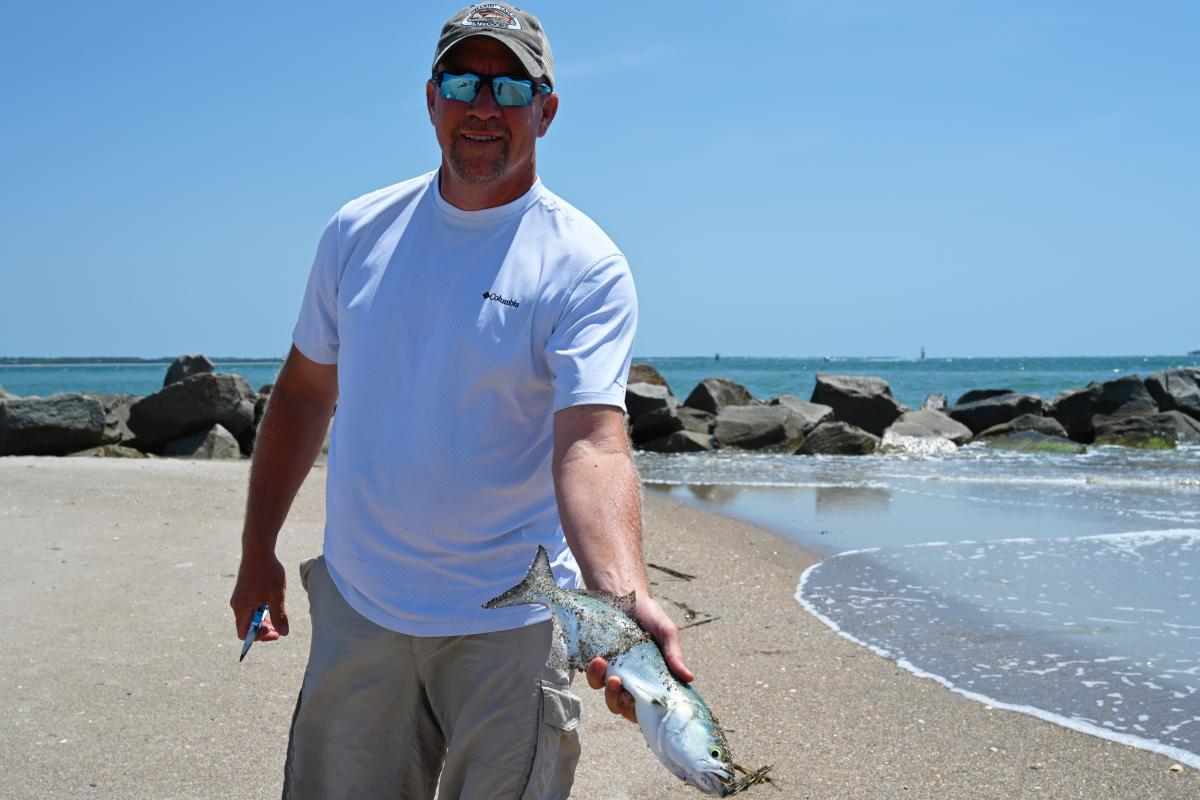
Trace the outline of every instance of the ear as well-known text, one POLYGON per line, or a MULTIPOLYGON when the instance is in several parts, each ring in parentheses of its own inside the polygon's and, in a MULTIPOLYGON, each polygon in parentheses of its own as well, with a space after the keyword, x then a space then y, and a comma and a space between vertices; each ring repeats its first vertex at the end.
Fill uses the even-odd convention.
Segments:
POLYGON ((538 122, 537 135, 539 138, 545 135, 549 128, 557 112, 559 99, 557 93, 553 93, 545 96, 541 108, 541 113, 538 122))
POLYGON ((436 99, 436 89, 432 80, 427 80, 425 85, 427 108, 431 123, 433 122, 434 107, 436 99))

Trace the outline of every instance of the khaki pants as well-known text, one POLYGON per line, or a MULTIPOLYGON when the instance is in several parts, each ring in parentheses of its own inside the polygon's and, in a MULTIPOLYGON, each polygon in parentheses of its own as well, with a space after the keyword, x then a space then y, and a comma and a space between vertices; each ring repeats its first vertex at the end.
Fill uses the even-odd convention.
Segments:
POLYGON ((293 719, 285 770, 283 800, 321 800, 378 798, 424 800, 437 794, 443 800, 556 800, 569 796, 578 755, 579 699, 569 692, 569 674, 545 667, 551 635, 550 623, 494 633, 452 637, 413 637, 387 630, 363 618, 344 601, 321 557, 301 564, 301 581, 309 595, 312 623, 310 658, 293 719))

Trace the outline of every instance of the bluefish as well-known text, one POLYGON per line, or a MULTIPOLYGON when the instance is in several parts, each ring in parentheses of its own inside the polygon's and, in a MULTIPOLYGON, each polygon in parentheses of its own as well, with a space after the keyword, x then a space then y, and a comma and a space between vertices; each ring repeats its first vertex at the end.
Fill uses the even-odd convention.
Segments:
POLYGON ((638 724, 649 747, 672 774, 709 795, 727 796, 763 779, 767 768, 750 773, 753 777, 734 781, 734 765, 723 729, 701 696, 689 685, 678 680, 668 668, 657 645, 633 618, 634 593, 620 598, 603 592, 560 589, 555 581, 545 549, 539 546, 534 560, 522 582, 483 605, 489 609, 528 604, 540 604, 551 610, 555 634, 550 660, 553 666, 584 671, 594 658, 604 658, 608 664, 606 676, 618 675, 624 688, 634 697, 638 724))

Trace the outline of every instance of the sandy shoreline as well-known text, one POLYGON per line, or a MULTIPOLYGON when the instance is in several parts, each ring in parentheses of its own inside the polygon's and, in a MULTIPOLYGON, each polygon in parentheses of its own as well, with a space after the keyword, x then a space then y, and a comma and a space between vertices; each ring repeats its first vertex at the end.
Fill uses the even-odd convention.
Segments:
MULTIPOLYGON (((0 797, 278 798, 287 727, 308 651, 306 600, 293 575, 296 562, 320 550, 324 470, 314 469, 281 536, 280 555, 290 568, 292 635, 282 645, 258 646, 240 666, 227 601, 236 563, 247 464, 0 458, 0 615, 5 645, 0 651, 0 696, 5 700, 0 743, 0 797)), ((728 728, 735 756, 746 765, 774 763, 780 791, 758 786, 747 797, 816 798, 928 797, 933 798, 1180 798, 1200 795, 1200 772, 1170 772, 1171 760, 970 701, 843 640, 805 612, 793 598, 798 576, 816 558, 769 532, 646 492, 647 561, 698 577, 688 582, 651 568, 657 594, 681 622, 713 619, 685 630, 685 646, 700 689, 728 728)), ((585 700, 584 753, 573 796, 581 799, 700 797, 663 771, 634 728, 607 713, 598 694, 579 688, 585 700)))

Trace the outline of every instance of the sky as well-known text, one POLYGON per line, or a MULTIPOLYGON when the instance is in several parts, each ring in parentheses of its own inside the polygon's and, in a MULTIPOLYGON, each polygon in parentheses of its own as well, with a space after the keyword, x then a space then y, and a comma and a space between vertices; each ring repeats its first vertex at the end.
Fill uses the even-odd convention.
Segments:
MULTIPOLYGON (((634 355, 857 356, 1003 356, 1177 354, 1200 346, 1200 47, 1200 3, 907 1, 684 3, 542 1, 523 5, 542 19, 554 51, 560 111, 537 155, 544 184, 596 220, 627 254, 639 292, 640 326, 634 355)), ((430 170, 440 162, 423 95, 438 31, 459 3, 3 3, 0 11, 0 356, 283 356, 320 232, 339 206, 362 194, 430 170)))

